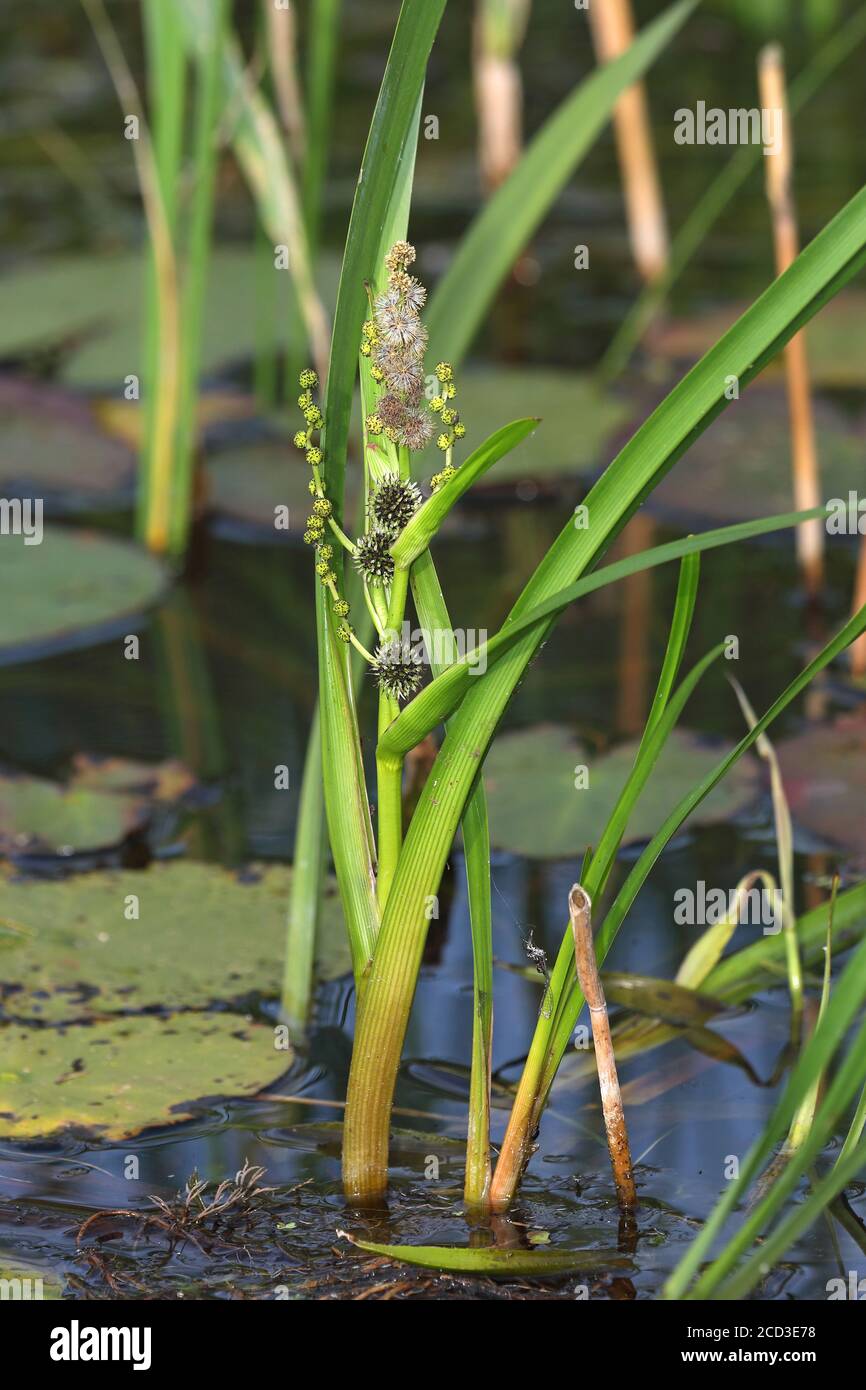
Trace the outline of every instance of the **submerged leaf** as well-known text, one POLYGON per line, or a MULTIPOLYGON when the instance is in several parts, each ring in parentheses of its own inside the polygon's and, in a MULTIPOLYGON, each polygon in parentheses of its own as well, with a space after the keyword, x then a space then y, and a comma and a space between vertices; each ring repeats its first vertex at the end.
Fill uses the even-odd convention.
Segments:
MULTIPOLYGON (((624 743, 604 755, 592 755, 561 726, 543 725, 502 735, 493 745, 485 766, 485 779, 490 805, 492 842, 500 848, 538 858, 576 858, 588 845, 596 843, 632 767, 638 746, 635 742, 624 743), (583 765, 588 769, 588 786, 578 789, 575 785, 575 770, 583 765)), ((649 785, 638 801, 627 828, 624 843, 648 839, 683 795, 692 789, 719 760, 719 745, 706 745, 694 734, 675 729, 660 756, 649 785)), ((741 762, 700 808, 691 825, 730 819, 751 802, 759 785, 759 772, 750 762, 741 762)))

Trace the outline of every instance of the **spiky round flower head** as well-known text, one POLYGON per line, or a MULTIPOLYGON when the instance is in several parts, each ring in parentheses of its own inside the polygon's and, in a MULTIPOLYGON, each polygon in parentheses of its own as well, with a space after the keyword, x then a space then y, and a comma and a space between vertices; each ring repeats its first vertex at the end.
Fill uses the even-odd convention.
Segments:
POLYGON ((430 408, 433 412, 438 413, 442 411, 445 406, 445 398, 441 395, 436 395, 429 401, 430 408))
POLYGON ((308 390, 302 392, 298 398, 298 406, 302 412, 306 410, 314 404, 312 393, 308 390))
POLYGON ((318 489, 315 481, 312 477, 308 483, 308 489, 311 495, 316 496, 318 489))
POLYGON ((325 572, 323 573, 319 572, 317 566, 321 583, 326 587, 336 584, 337 577, 334 571, 326 567, 325 572))
POLYGON ((420 654, 410 644, 397 637, 381 642, 376 650, 372 671, 380 690, 399 700, 406 700, 416 693, 422 683, 423 671, 420 654))
POLYGON ((352 634, 352 630, 350 626, 347 622, 343 621, 338 626, 337 631, 337 635, 341 641, 348 643, 351 639, 352 634))
POLYGON ((360 354, 368 358, 372 356, 372 345, 367 341, 362 341, 360 345, 360 354))
POLYGON ((318 386, 319 379, 315 370, 308 368, 301 371, 299 378, 299 385, 303 390, 314 389, 318 386))
POLYGON ((321 517, 314 513, 307 517, 305 524, 307 530, 315 533, 320 536, 324 530, 324 523, 321 517))
POLYGON ((309 545, 316 544, 318 541, 321 533, 320 532, 307 529, 304 533, 303 537, 304 543, 309 545))
POLYGON ((430 441, 433 433, 433 423, 428 413, 421 409, 408 413, 400 431, 400 442, 411 451, 422 451, 430 441))
POLYGON ((336 615, 344 619, 348 614, 350 610, 349 604, 346 600, 341 598, 334 602, 333 606, 333 610, 336 615))
POLYGON ((414 482, 401 479, 397 473, 388 473, 383 476, 372 497, 370 504, 370 514, 377 525, 393 534, 403 528, 421 504, 422 499, 419 489, 414 482))
POLYGON ((393 541, 393 535, 382 527, 374 526, 371 530, 360 536, 356 543, 356 552, 353 558, 357 569, 369 581, 376 583, 389 582, 394 576, 394 561, 390 553, 390 548, 393 541))
POLYGON ((407 408, 404 402, 397 396, 391 392, 387 392, 379 399, 377 411, 386 427, 399 428, 405 420, 407 408))
POLYGON ((453 431, 456 439, 462 439, 465 435, 466 431, 466 427, 464 423, 460 421, 455 423, 453 431))
POLYGON ((453 400, 456 396, 457 393, 456 386, 452 380, 443 385, 443 394, 446 400, 453 400))
POLYGON ((436 442, 437 446, 440 450, 445 451, 452 447, 452 435, 445 433, 440 433, 437 438, 436 442))
POLYGON ((384 433, 387 439, 394 444, 398 444, 400 440, 400 431, 394 426, 389 425, 385 426, 384 433))
POLYGON ((320 498, 314 504, 313 511, 316 516, 320 518, 327 518, 331 516, 333 512, 333 505, 329 499, 325 498, 320 498))
POLYGON ((423 386, 423 375, 420 361, 412 354, 386 350, 378 361, 383 373, 383 378, 389 390, 396 393, 413 404, 420 397, 423 386))
POLYGON ((450 426, 454 425, 458 419, 458 414, 456 410, 447 406, 441 411, 441 416, 443 424, 450 426))
POLYGON ((332 544, 321 544, 318 548, 318 553, 321 560, 326 561, 331 561, 334 552, 332 544))
POLYGON ((382 296, 376 303, 376 326, 383 342, 392 347, 409 347, 415 350, 417 345, 421 343, 424 332, 416 313, 405 303, 398 299, 397 303, 391 304, 387 302, 390 296, 382 296))
POLYGON ((324 422, 324 418, 318 406, 312 405, 304 411, 304 417, 310 429, 313 430, 321 428, 324 422))
POLYGON ((389 272, 395 273, 401 270, 405 271, 408 266, 414 263, 416 256, 415 248, 405 240, 399 240, 392 247, 385 258, 385 264, 389 272))
POLYGON ((295 447, 301 450, 306 450, 309 446, 310 441, 308 433, 300 429, 293 437, 293 443, 295 447))
POLYGON ((384 373, 380 365, 374 364, 370 370, 371 377, 375 382, 380 383, 384 381, 384 373))
POLYGON ((376 329, 373 321, 367 319, 362 327, 362 339, 373 344, 376 340, 376 329))
POLYGON ((438 380, 443 383, 447 383, 453 379, 453 368, 451 364, 445 361, 441 361, 436 365, 435 372, 438 380))
POLYGON ((307 463, 314 467, 320 467, 324 457, 322 450, 318 447, 311 447, 306 454, 306 459, 307 463))
POLYGON ((321 579, 329 573, 330 566, 326 560, 321 560, 316 563, 315 569, 316 573, 321 579))
POLYGON ((376 413, 367 414, 365 421, 365 428, 368 434, 377 435, 381 433, 384 427, 384 421, 380 414, 376 413))
POLYGON ((427 298, 426 288, 416 279, 403 271, 396 271, 389 278, 390 288, 398 293, 406 307, 416 314, 423 308, 427 298))

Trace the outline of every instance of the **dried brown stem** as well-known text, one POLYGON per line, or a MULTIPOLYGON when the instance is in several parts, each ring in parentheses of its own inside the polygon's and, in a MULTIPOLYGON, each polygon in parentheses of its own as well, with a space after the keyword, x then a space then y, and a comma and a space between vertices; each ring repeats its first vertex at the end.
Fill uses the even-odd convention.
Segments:
POLYGON ((569 895, 569 911, 574 940, 576 970, 580 986, 589 1007, 605 1128, 618 1198, 622 1208, 630 1210, 638 1204, 626 1126, 605 998, 599 975, 592 937, 591 900, 580 884, 574 884, 569 895))

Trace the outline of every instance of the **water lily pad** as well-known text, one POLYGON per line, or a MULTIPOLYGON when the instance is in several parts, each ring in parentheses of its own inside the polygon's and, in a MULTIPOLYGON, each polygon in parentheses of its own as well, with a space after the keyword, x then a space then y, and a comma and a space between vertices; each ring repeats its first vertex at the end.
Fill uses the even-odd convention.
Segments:
MULTIPOLYGON (((751 389, 739 400, 732 403, 691 448, 648 499, 648 509, 690 520, 694 518, 720 523, 745 520, 794 510, 789 413, 784 389, 780 387, 758 393, 751 389)), ((858 491, 862 485, 866 430, 862 417, 852 419, 826 401, 817 399, 814 404, 821 491, 824 498, 847 498, 850 490, 858 491)))
POLYGON ((43 500, 45 510, 50 513, 123 507, 132 501, 135 476, 135 454, 127 445, 103 432, 98 426, 91 403, 72 393, 23 379, 0 377, 0 429, 4 441, 0 462, 0 491, 6 497, 37 497, 43 500))
MULTIPOLYGON (((835 297, 810 324, 806 331, 811 379, 816 386, 828 388, 857 388, 866 384, 866 292, 860 289, 848 289, 835 297)), ((653 352, 678 362, 694 361, 705 353, 750 305, 743 303, 693 317, 672 320, 653 331, 651 340, 653 352)), ((758 380, 766 384, 784 368, 781 355, 758 380)))
POLYGON ((72 1129, 117 1141, 156 1125, 175 1123, 190 1117, 192 1104, 216 1097, 252 1095, 274 1081, 288 1068, 288 1054, 275 1048, 273 1029, 228 1013, 187 1013, 161 1018, 149 1015, 53 1028, 35 1029, 15 1024, 0 1025, 0 1133, 6 1138, 26 1139, 72 1129))
MULTIPOLYGON (((91 254, 45 257, 0 278, 0 359, 18 359, 56 345, 67 345, 60 374, 71 384, 93 386, 116 386, 119 393, 126 375, 142 373, 142 306, 147 262, 142 254, 96 255, 91 254)), ((202 341, 202 368, 204 372, 251 355, 260 331, 271 332, 274 346, 284 345, 292 291, 290 275, 275 271, 266 314, 262 314, 261 274, 254 250, 223 247, 214 252, 209 273, 202 341)), ((322 270, 332 297, 335 276, 331 260, 322 270)))
POLYGON ((302 455, 293 446, 290 438, 244 445, 216 452, 207 459, 208 494, 210 507, 218 513, 250 526, 265 528, 276 540, 289 538, 301 542, 312 501, 308 487, 310 471, 302 455), (288 507, 288 529, 275 529, 276 508, 288 507))
POLYGON ((14 856, 31 853, 67 854, 99 849, 118 844, 135 829, 144 826, 150 818, 154 801, 174 802, 194 785, 193 775, 178 761, 152 765, 121 759, 92 758, 78 754, 69 781, 63 784, 25 775, 0 775, 0 854, 14 856))
MULTIPOLYGON (((603 392, 592 378, 578 373, 548 369, 514 369, 499 367, 459 374, 457 406, 466 425, 466 435, 460 446, 459 460, 466 456, 502 425, 520 417, 540 416, 542 425, 515 450, 497 463, 479 486, 494 488, 499 484, 529 479, 546 480, 569 478, 588 472, 605 461, 605 449, 615 430, 628 418, 628 406, 612 394, 603 392)), ((430 462, 424 473, 431 473, 441 466, 441 458, 434 445, 424 455, 430 462)))
MULTIPOLYGON (((16 880, 10 869, 0 870, 0 996, 5 1017, 19 1021, 70 1022, 151 1009, 202 1009, 216 1001, 242 1000, 254 993, 278 994, 282 967, 291 870, 281 865, 239 876, 210 865, 182 862, 153 864, 146 871, 111 871, 72 876, 62 881, 16 880)), ((328 885, 316 953, 319 978, 335 978, 350 969, 345 930, 335 888, 328 885)))
POLYGON ((828 842, 855 855, 861 863, 866 855, 866 822, 863 811, 866 800, 866 720, 860 715, 843 716, 832 724, 820 724, 778 744, 777 748, 786 794, 792 815, 797 823, 828 842))
MULTIPOLYGON (((496 740, 485 764, 485 782, 489 799, 492 842, 500 848, 537 858, 580 858, 588 845, 596 845, 631 769, 638 744, 627 742, 602 755, 593 754, 560 726, 544 725, 505 734, 496 740), (578 789, 574 784, 578 767, 588 768, 588 786, 578 789)), ((731 745, 707 744, 692 732, 673 732, 633 813, 623 842, 650 839, 676 804, 715 766, 731 745)), ((752 801, 760 784, 760 772, 753 760, 742 759, 686 823, 691 826, 730 819, 752 801)))
POLYGON ((0 665, 47 656, 63 650, 104 640, 124 632, 134 617, 157 601, 167 582, 167 571, 157 559, 134 545, 93 533, 45 527, 41 544, 28 545, 24 536, 4 536, 0 541, 0 593, 4 594, 0 614, 0 665))

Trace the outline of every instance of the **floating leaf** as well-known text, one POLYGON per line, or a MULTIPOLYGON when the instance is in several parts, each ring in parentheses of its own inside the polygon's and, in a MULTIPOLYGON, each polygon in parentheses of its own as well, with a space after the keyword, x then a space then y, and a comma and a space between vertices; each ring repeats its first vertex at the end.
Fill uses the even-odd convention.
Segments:
POLYGON ((120 843, 128 834, 148 823, 154 802, 178 800, 194 783, 192 773, 176 760, 155 766, 121 759, 94 759, 81 754, 74 761, 72 775, 67 785, 25 775, 0 775, 0 853, 13 857, 30 853, 66 854, 101 849, 120 843))
MULTIPOLYGON (((0 991, 5 1015, 13 1019, 58 1023, 150 1009, 204 1008, 215 1001, 242 1000, 254 992, 274 996, 279 990, 291 870, 281 865, 239 876, 210 865, 182 862, 153 864, 145 871, 116 871, 74 875, 62 881, 16 881, 9 870, 0 873, 0 916, 31 934, 6 936, 0 963, 0 991), (137 908, 138 918, 125 916, 137 908)), ((319 977, 333 979, 350 969, 341 912, 333 884, 327 886, 317 947, 319 977)))
POLYGON ((30 660, 89 643, 102 641, 125 631, 131 619, 158 600, 168 580, 165 568, 155 557, 130 544, 101 535, 45 527, 41 544, 28 545, 24 536, 7 536, 0 543, 0 592, 4 597, 0 610, 0 665, 30 660))
POLYGON ((701 1025, 727 1007, 723 1002, 671 981, 623 973, 603 972, 601 978, 608 1003, 624 1007, 634 1013, 677 1025, 701 1025))
POLYGON ((546 1278, 581 1271, 631 1267, 630 1258, 616 1252, 590 1249, 586 1250, 498 1248, 471 1248, 380 1244, 358 1239, 343 1231, 337 1231, 338 1235, 349 1241, 356 1247, 369 1253, 410 1264, 447 1272, 476 1274, 497 1278, 546 1278))
POLYGON ((128 446, 98 429, 90 403, 77 395, 25 379, 0 377, 0 429, 4 441, 0 462, 0 490, 5 497, 40 497, 47 512, 93 510, 99 507, 117 508, 131 504, 135 475, 135 455, 128 446))
MULTIPOLYGON (((253 526, 266 528, 276 539, 288 537, 301 541, 312 501, 308 486, 311 471, 288 437, 283 440, 270 440, 217 451, 207 457, 207 469, 210 507, 217 512, 253 526), (277 507, 289 508, 289 530, 274 530, 277 507)), ((347 514, 352 515, 350 502, 347 514)))
MULTIPOLYGON (((0 358, 9 360, 65 343, 68 351, 61 372, 67 382, 90 386, 115 385, 120 396, 126 375, 142 373, 142 310, 146 265, 144 258, 136 253, 111 256, 89 254, 45 257, 0 278, 0 358)), ((223 248, 214 250, 208 281, 202 342, 202 370, 207 374, 222 365, 252 355, 260 332, 260 270, 254 250, 223 248)), ((291 276, 274 274, 267 323, 274 347, 284 344, 292 297, 291 276)), ((333 294, 336 276, 332 257, 323 264, 323 278, 333 294)))
POLYGON ((866 854, 866 823, 863 812, 866 795, 866 723, 862 715, 842 716, 832 724, 820 724, 807 728, 800 734, 776 745, 785 789, 794 821, 813 833, 862 859, 866 854))
MULTIPOLYGON (((689 449, 687 459, 664 479, 652 495, 650 509, 690 521, 733 522, 788 511, 794 506, 789 411, 783 389, 748 392, 723 413, 689 449)), ((825 400, 815 400, 814 409, 823 498, 845 498, 861 486, 866 433, 862 417, 853 420, 825 400)))
MULTIPOLYGON (((596 843, 631 769, 637 750, 637 742, 627 742, 602 755, 593 755, 560 726, 543 725, 503 735, 495 741, 485 765, 485 781, 489 799, 492 841, 497 847, 537 858, 580 858, 587 846, 596 843), (589 785, 579 790, 575 785, 575 769, 586 766, 589 785)), ((623 843, 649 839, 677 803, 716 765, 723 751, 718 744, 708 745, 692 732, 673 731, 655 767, 649 786, 636 805, 623 843)), ((759 786, 759 773, 753 762, 740 761, 689 822, 691 826, 730 819, 752 801, 759 786)))
POLYGON ((65 1280, 64 1276, 38 1264, 22 1261, 17 1256, 6 1251, 0 1250, 0 1283, 4 1290, 2 1296, 5 1301, 40 1301, 59 1300, 62 1296, 65 1280))
POLYGON ((147 1015, 59 1027, 35 1029, 15 1024, 0 1025, 0 1135, 21 1139, 52 1135, 63 1129, 97 1134, 106 1139, 123 1139, 155 1125, 175 1123, 190 1117, 192 1104, 214 1097, 251 1095, 272 1083, 289 1067, 289 1053, 275 1049, 273 1029, 226 1013, 182 1013, 166 1019, 147 1015))

